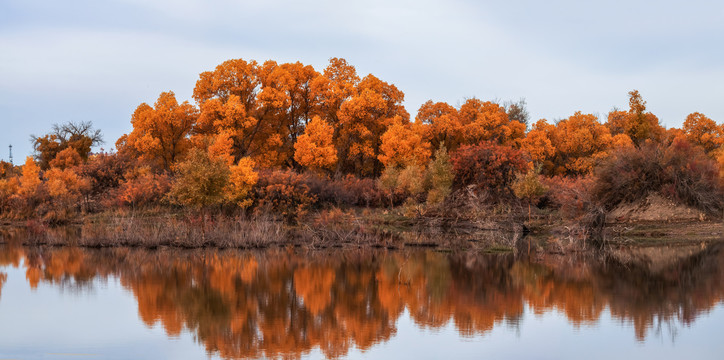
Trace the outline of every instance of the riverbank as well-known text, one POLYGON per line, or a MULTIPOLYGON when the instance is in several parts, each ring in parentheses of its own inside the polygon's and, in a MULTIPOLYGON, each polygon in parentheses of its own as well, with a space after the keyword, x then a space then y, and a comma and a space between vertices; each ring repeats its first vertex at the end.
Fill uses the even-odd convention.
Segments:
POLYGON ((444 251, 517 252, 557 253, 562 254, 586 251, 594 247, 624 245, 647 246, 682 244, 709 243, 724 240, 724 224, 715 220, 651 221, 628 223, 610 223, 601 229, 599 243, 592 244, 586 224, 562 220, 556 213, 537 213, 529 220, 514 212, 489 213, 487 217, 469 218, 406 216, 401 209, 353 209, 335 209, 316 212, 308 215, 295 224, 285 222, 268 215, 247 216, 241 215, 234 216, 217 214, 203 218, 183 213, 166 212, 155 209, 136 212, 112 212, 89 215, 65 226, 51 226, 37 221, 5 222, 0 228, 0 243, 15 240, 28 245, 35 245, 95 247, 139 247, 152 249, 162 247, 185 248, 240 248, 244 249, 290 247, 313 249, 334 248, 381 248, 396 249, 422 247, 444 251))

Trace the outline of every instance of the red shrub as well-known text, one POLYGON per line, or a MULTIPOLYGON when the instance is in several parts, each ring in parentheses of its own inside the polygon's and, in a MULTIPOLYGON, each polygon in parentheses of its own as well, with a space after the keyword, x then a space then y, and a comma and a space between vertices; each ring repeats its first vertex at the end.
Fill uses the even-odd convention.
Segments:
POLYGON ((455 176, 453 186, 459 188, 471 185, 489 193, 498 199, 511 196, 510 184, 515 180, 515 173, 525 171, 527 167, 527 161, 522 151, 485 141, 477 145, 469 146, 463 146, 453 153, 451 160, 455 176))
POLYGON ((549 190, 546 196, 547 200, 556 208, 558 208, 562 216, 569 219, 579 219, 588 214, 593 205, 593 200, 591 190, 595 180, 591 176, 581 177, 569 177, 557 176, 555 177, 542 179, 543 183, 549 190))
POLYGON ((130 205, 135 207, 156 204, 160 203, 165 197, 170 190, 171 186, 171 180, 169 176, 164 174, 159 174, 145 173, 124 181, 114 192, 116 204, 130 205))
POLYGON ((304 182, 305 176, 289 170, 283 171, 264 171, 259 174, 259 179, 255 187, 256 196, 258 209, 269 211, 274 215, 280 216, 289 222, 295 222, 309 210, 317 201, 316 196, 310 193, 310 187, 304 182))
POLYGON ((315 197, 314 205, 359 206, 382 206, 385 199, 385 194, 377 187, 377 183, 372 179, 365 178, 361 179, 351 175, 349 175, 341 179, 331 179, 325 176, 310 172, 300 173, 289 170, 273 170, 260 173, 259 185, 257 183, 257 189, 268 184, 284 184, 296 187, 303 185, 306 186, 306 192, 315 197))

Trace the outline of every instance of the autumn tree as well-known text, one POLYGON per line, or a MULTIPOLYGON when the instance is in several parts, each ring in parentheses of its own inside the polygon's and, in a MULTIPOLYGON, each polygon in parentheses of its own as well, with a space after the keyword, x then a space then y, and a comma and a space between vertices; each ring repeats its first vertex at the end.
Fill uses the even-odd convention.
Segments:
POLYGON ((419 109, 415 119, 415 123, 420 131, 424 140, 430 143, 433 148, 439 148, 443 142, 452 151, 456 150, 459 146, 465 142, 465 134, 456 108, 444 102, 438 102, 426 101, 419 109))
POLYGON ((321 116, 332 124, 337 130, 339 122, 339 112, 344 102, 354 95, 360 79, 354 66, 350 65, 345 59, 339 58, 331 58, 328 65, 324 70, 321 76, 317 77, 312 84, 312 89, 317 95, 318 106, 321 116))
POLYGON ((526 152, 534 164, 538 164, 547 168, 551 168, 552 164, 551 160, 555 154, 556 150, 551 140, 551 136, 555 130, 555 126, 548 123, 545 119, 541 119, 533 125, 531 130, 527 133, 525 138, 521 141, 521 149, 526 152))
POLYGON ((13 210, 13 201, 17 199, 20 187, 20 182, 18 177, 14 176, 12 177, 8 177, 0 178, 0 214, 2 214, 13 210))
POLYGON ((430 157, 430 144, 423 139, 419 132, 414 130, 415 124, 407 123, 398 117, 396 122, 388 128, 381 138, 380 153, 377 157, 385 167, 399 167, 403 168, 409 165, 425 166, 430 157))
POLYGON ((170 194, 171 198, 178 204, 199 210, 215 205, 221 204, 225 197, 225 190, 229 182, 230 172, 229 168, 223 160, 210 157, 204 150, 194 149, 189 152, 187 158, 175 165, 176 178, 173 184, 170 194))
POLYGON ((20 195, 26 198, 31 198, 37 195, 42 184, 40 172, 40 168, 36 162, 31 157, 27 157, 22 169, 22 175, 20 179, 20 187, 19 191, 20 195))
POLYGON ((612 141, 612 137, 608 128, 600 123, 595 115, 577 112, 569 118, 559 121, 551 133, 550 139, 555 151, 553 162, 553 174, 568 175, 581 175, 589 173, 598 160, 606 156, 612 141))
POLYGON ((273 61, 268 61, 261 65, 254 61, 235 59, 220 64, 214 71, 202 73, 194 91, 194 96, 201 108, 201 113, 195 133, 199 136, 207 136, 223 132, 227 133, 232 141, 233 155, 236 162, 243 156, 252 156, 259 165, 269 166, 291 165, 295 143, 312 117, 320 113, 321 89, 318 79, 321 75, 310 66, 299 63, 278 64, 273 61))
POLYGON ((4 161, 0 159, 0 178, 7 178, 12 176, 16 174, 17 170, 14 165, 9 162, 4 161))
POLYGON ((133 164, 131 160, 122 154, 115 152, 109 153, 105 152, 101 152, 92 155, 87 162, 78 168, 77 170, 80 175, 88 179, 90 186, 89 195, 99 197, 110 197, 109 192, 118 188, 125 179, 126 174, 130 169, 133 164))
MULTIPOLYGON (((45 172, 44 176, 47 181, 48 192, 52 199, 55 206, 60 210, 65 212, 69 211, 72 207, 79 205, 83 194, 88 192, 91 186, 89 180, 78 175, 74 169, 68 168, 63 169, 54 167, 45 172)), ((68 214, 55 214, 60 217, 55 220, 65 220, 68 214)))
POLYGON ((178 160, 190 149, 191 145, 188 137, 196 121, 198 114, 198 110, 186 101, 179 105, 173 92, 162 92, 153 107, 145 103, 138 106, 132 117, 133 130, 116 145, 122 153, 125 147, 140 155, 140 160, 148 163, 158 169, 170 171, 174 163, 178 160))
POLYGON ((316 171, 328 170, 332 170, 337 162, 337 158, 336 149, 333 142, 334 128, 324 120, 316 115, 306 127, 305 132, 300 136, 295 144, 295 151, 294 158, 296 162, 303 166, 316 171))
POLYGON ((519 146, 525 134, 526 125, 515 120, 510 120, 504 107, 489 101, 484 102, 475 98, 470 98, 460 108, 458 112, 465 136, 468 144, 475 144, 481 141, 490 141, 502 145, 519 146))
POLYGON ((82 161, 87 160, 93 146, 99 145, 103 142, 100 130, 93 129, 92 122, 69 122, 60 125, 54 124, 50 133, 42 136, 31 136, 31 139, 35 153, 35 157, 38 162, 41 169, 47 169, 51 166, 50 163, 57 157, 59 153, 71 147, 79 156, 82 161))
POLYGON ((691 143, 702 147, 707 153, 711 153, 720 148, 724 142, 724 128, 703 114, 695 112, 688 115, 685 120, 682 129, 685 133, 686 139, 691 143))
POLYGON ((145 103, 140 104, 132 116, 132 122, 134 129, 126 138, 125 145, 135 150, 141 160, 159 169, 170 170, 174 163, 182 157, 191 147, 188 137, 198 117, 198 110, 186 101, 179 104, 173 92, 165 92, 160 94, 153 108, 145 103))
POLYGON ((409 115, 401 104, 404 99, 404 93, 391 84, 385 82, 372 75, 368 75, 357 84, 354 94, 343 103, 338 113, 340 123, 339 134, 336 142, 340 164, 344 171, 361 175, 378 175, 382 168, 382 164, 377 157, 381 154, 381 138, 383 133, 396 122, 409 123, 409 115))
POLYGON ((233 203, 241 208, 246 208, 250 206, 252 202, 251 196, 253 187, 258 182, 258 175, 254 170, 255 163, 249 158, 242 158, 237 164, 230 167, 229 182, 224 190, 226 200, 233 203))
POLYGON ((606 125, 609 129, 612 135, 625 134, 633 141, 636 146, 640 146, 645 140, 650 139, 654 141, 662 141, 665 130, 661 126, 657 117, 651 113, 646 111, 646 103, 640 94, 636 89, 629 92, 629 110, 626 112, 615 109, 610 112, 608 116, 608 120, 606 125))
POLYGON ((54 159, 50 162, 50 166, 54 168, 65 169, 72 168, 81 164, 82 160, 76 149, 69 147, 58 153, 54 159))

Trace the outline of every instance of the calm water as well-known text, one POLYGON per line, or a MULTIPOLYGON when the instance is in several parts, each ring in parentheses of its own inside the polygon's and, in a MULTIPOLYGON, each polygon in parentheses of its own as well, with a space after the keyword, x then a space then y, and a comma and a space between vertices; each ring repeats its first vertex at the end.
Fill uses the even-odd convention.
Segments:
POLYGON ((724 250, 720 245, 614 252, 603 261, 603 256, 575 259, 544 255, 531 259, 505 255, 449 254, 430 251, 333 251, 311 252, 271 250, 261 252, 51 248, 33 248, 0 244, 0 359, 81 359, 323 358, 327 357, 380 359, 493 358, 618 358, 693 359, 720 358, 724 352, 724 250))

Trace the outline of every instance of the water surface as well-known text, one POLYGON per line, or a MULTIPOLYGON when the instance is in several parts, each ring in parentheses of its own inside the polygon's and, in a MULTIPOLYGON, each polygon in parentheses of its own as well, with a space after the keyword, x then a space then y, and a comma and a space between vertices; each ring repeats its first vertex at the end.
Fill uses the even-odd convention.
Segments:
POLYGON ((28 247, 0 244, 0 358, 35 359, 61 358, 144 359, 249 358, 354 358, 385 359, 414 358, 601 358, 719 358, 724 351, 721 335, 724 326, 724 252, 720 245, 621 250, 602 255, 580 257, 493 255, 421 251, 331 250, 319 251, 161 250, 28 247))

